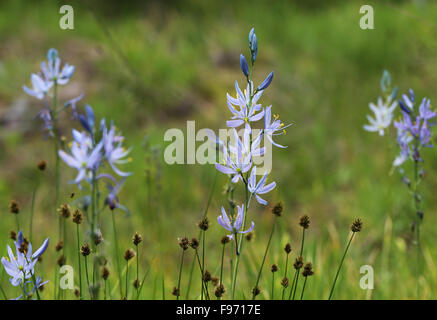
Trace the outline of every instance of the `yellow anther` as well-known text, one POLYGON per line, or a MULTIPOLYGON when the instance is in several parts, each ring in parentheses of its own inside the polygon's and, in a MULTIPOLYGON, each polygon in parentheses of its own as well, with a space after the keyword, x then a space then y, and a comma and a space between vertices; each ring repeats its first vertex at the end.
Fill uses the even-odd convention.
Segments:
POLYGON ((285 125, 282 123, 281 122, 280 127, 283 127, 285 125))
POLYGON ((279 115, 275 114, 274 117, 276 121, 279 117, 279 115))
POLYGON ((284 128, 283 132, 284 136, 286 134, 286 130, 284 128))
POLYGON ((72 146, 72 142, 69 142, 68 145, 69 148, 73 147, 72 146))

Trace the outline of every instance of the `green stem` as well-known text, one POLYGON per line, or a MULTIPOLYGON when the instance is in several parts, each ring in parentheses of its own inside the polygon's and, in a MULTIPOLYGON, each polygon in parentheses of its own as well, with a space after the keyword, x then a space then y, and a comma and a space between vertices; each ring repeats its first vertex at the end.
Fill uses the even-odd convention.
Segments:
MULTIPOLYGON (((288 266, 289 254, 287 252, 286 256, 286 260, 284 274, 284 278, 285 280, 287 276, 288 266)), ((284 299, 285 292, 286 290, 286 286, 283 286, 282 299, 283 301, 284 299)))
POLYGON ((183 265, 184 259, 185 250, 182 250, 182 252, 180 266, 179 274, 178 279, 177 296, 176 300, 179 300, 180 292, 180 285, 182 274, 183 265))
POLYGON ((309 277, 305 277, 304 283, 300 299, 301 301, 303 298, 303 297, 306 285, 307 279, 309 277))
POLYGON ((126 270, 126 283, 125 294, 125 298, 128 299, 128 278, 129 266, 129 262, 127 259, 126 270))
MULTIPOLYGON (((263 258, 258 274, 256 283, 254 288, 257 288, 261 277, 262 271, 266 258, 274 232, 276 223, 276 216, 273 222, 271 231, 268 242, 266 248, 263 258)), ((254 292, 252 298, 254 301, 256 297, 255 293, 254 292)))
MULTIPOLYGON (((241 252, 243 241, 244 236, 241 236, 238 244, 236 244, 236 250, 237 254, 236 258, 235 267, 233 274, 232 289, 232 298, 234 301, 235 297, 235 292, 237 277, 240 259, 241 252)), ((247 213, 249 202, 249 191, 247 186, 246 184, 245 197, 245 206, 244 210, 245 210, 244 214, 243 225, 243 230, 245 230, 246 221, 247 219, 247 213)))
MULTIPOLYGON (((202 290, 202 295, 205 290, 206 299, 209 300, 210 300, 209 294, 207 290, 206 291, 206 286, 204 281, 203 280, 203 276, 204 272, 201 263, 198 253, 198 252, 197 248, 195 252, 197 260, 199 266, 201 278, 202 290)), ((203 298, 202 299, 203 301, 203 298)))
POLYGON ((85 266, 86 276, 87 284, 90 296, 90 299, 92 299, 92 295, 91 290, 89 279, 88 271, 87 262, 87 257, 85 256, 84 258, 85 262, 85 266))
POLYGON ((345 258, 351 243, 354 237, 355 233, 356 232, 353 232, 349 240, 344 253, 341 260, 340 264, 335 277, 334 282, 332 286, 328 300, 331 300, 338 277, 343 264, 345 258))
MULTIPOLYGON (((206 207, 204 213, 203 218, 206 218, 215 188, 218 175, 218 170, 214 170, 216 171, 213 182, 208 199, 206 207)), ((195 260, 193 259, 191 266, 190 271, 189 281, 187 287, 186 299, 188 300, 192 281, 194 268, 195 264, 195 260)), ((204 231, 200 229, 198 238, 201 239, 204 231)), ((203 284, 202 286, 202 295, 203 293, 203 284)))
POLYGON ((111 210, 112 220, 113 228, 114 244, 115 254, 115 258, 119 280, 119 284, 120 296, 121 298, 123 296, 122 289, 122 285, 121 272, 119 260, 119 254, 118 241, 116 229, 115 218, 114 214, 114 210, 111 210))
POLYGON ((136 247, 136 275, 137 297, 138 300, 139 294, 140 283, 138 282, 139 280, 139 250, 138 245, 136 247))
POLYGON ((272 289, 271 300, 274 300, 274 292, 275 276, 275 272, 272 272, 272 289))
POLYGON ((80 250, 80 238, 79 229, 79 225, 78 223, 76 228, 77 238, 77 245, 78 259, 79 277, 79 287, 80 293, 79 298, 81 301, 83 292, 82 291, 82 275, 81 271, 80 250))

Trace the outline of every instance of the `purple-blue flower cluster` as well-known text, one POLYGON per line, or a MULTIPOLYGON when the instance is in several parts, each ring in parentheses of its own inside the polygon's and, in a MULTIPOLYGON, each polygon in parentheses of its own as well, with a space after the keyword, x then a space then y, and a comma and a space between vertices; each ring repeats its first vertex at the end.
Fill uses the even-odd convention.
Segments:
MULTIPOLYGON (((229 218, 222 206, 222 214, 217 218, 220 225, 233 233, 228 237, 248 231, 240 231, 244 227, 245 213, 253 196, 261 205, 268 205, 266 201, 259 196, 267 193, 275 188, 276 182, 266 183, 269 172, 265 172, 260 180, 256 181, 257 170, 254 159, 265 154, 266 146, 270 144, 282 148, 287 148, 275 142, 272 138, 286 133, 287 126, 282 123, 277 115, 272 117, 271 106, 264 107, 259 102, 264 90, 268 88, 273 79, 273 72, 271 72, 259 86, 255 88, 252 78, 254 64, 258 53, 257 39, 254 28, 249 32, 249 44, 251 63, 250 67, 244 55, 240 54, 240 67, 247 81, 246 90, 242 91, 237 81, 235 82, 236 98, 227 93, 227 105, 232 115, 231 119, 226 122, 227 127, 231 128, 231 142, 218 141, 224 159, 215 165, 216 169, 229 176, 232 183, 243 182, 250 197, 245 205, 237 206, 239 212, 235 217, 231 214, 229 218), (257 134, 252 126, 263 119, 262 127, 257 134), (242 127, 242 139, 239 135, 236 128, 242 127)), ((255 227, 253 221, 249 231, 255 227)))
POLYGON ((431 140, 432 136, 432 132, 429 129, 436 124, 432 120, 436 117, 436 113, 430 109, 430 99, 423 98, 418 108, 414 108, 415 102, 415 96, 413 90, 409 89, 409 96, 405 94, 402 95, 402 100, 397 101, 402 111, 402 116, 400 120, 393 123, 397 130, 397 141, 400 148, 400 153, 394 161, 394 166, 400 166, 407 160, 410 158, 416 161, 423 161, 420 154, 420 150, 424 147, 433 147, 431 140))
MULTIPOLYGON (((25 294, 29 296, 48 281, 43 282, 41 277, 36 277, 34 269, 39 257, 46 251, 49 243, 49 237, 44 241, 40 248, 33 252, 32 249, 32 244, 25 241, 22 231, 18 232, 17 239, 14 243, 16 251, 15 256, 9 245, 7 245, 8 257, 2 257, 1 261, 6 272, 10 277, 10 283, 14 286, 20 286, 25 294), (31 285, 31 290, 27 291, 28 285, 31 285)), ((22 295, 17 298, 17 299, 21 299, 22 295)))

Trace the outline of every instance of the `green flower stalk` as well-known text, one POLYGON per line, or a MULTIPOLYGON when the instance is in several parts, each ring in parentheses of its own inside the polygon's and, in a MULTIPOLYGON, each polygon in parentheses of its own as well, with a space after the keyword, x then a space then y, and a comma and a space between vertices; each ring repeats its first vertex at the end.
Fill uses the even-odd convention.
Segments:
POLYGON ((335 277, 334 280, 329 296, 328 300, 332 300, 331 299, 333 295, 336 283, 341 269, 347 253, 351 244, 352 241, 356 233, 361 231, 362 227, 362 222, 360 219, 356 219, 353 223, 351 227, 351 229, 352 233, 348 242, 344 253, 340 262, 340 264, 335 277))

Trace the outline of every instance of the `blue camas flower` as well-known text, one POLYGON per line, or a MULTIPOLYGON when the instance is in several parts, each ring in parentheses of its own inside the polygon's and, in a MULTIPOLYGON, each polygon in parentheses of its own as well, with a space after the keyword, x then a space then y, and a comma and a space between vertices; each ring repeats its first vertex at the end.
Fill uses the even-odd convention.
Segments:
POLYGON ((430 128, 436 124, 429 121, 436 117, 436 113, 430 109, 430 100, 424 97, 417 111, 414 107, 415 98, 413 90, 409 89, 409 97, 405 94, 401 97, 404 99, 399 101, 399 105, 403 112, 403 116, 400 121, 395 121, 394 124, 397 130, 397 141, 400 148, 400 153, 396 158, 394 162, 394 166, 399 166, 412 156, 416 161, 421 160, 420 155, 420 149, 424 147, 433 147, 431 141, 432 135, 430 128), (417 143, 412 143, 413 141, 417 141, 417 143))
POLYGON ((380 136, 384 136, 385 129, 389 127, 394 117, 393 113, 396 107, 396 102, 392 102, 390 97, 385 104, 382 99, 383 98, 378 98, 377 105, 370 103, 369 106, 371 110, 372 110, 374 114, 374 118, 368 115, 367 114, 367 118, 370 124, 368 125, 364 125, 363 127, 366 131, 373 132, 378 132, 380 136))
POLYGON ((32 87, 31 89, 26 86, 23 86, 23 90, 29 95, 34 97, 40 100, 44 98, 48 93, 54 83, 62 85, 67 84, 74 72, 75 67, 66 63, 61 71, 60 68, 61 61, 56 50, 54 49, 50 49, 47 54, 47 62, 43 61, 41 64, 41 72, 37 74, 31 74, 31 79, 32 87))
POLYGON ((103 143, 101 142, 96 146, 92 149, 90 146, 90 141, 88 136, 80 134, 81 135, 74 134, 76 139, 79 139, 79 141, 72 141, 70 150, 72 155, 68 154, 62 150, 58 151, 60 158, 69 166, 77 170, 78 173, 73 183, 80 185, 80 182, 85 179, 88 181, 91 179, 92 171, 96 169, 100 165, 101 157, 101 151, 103 147, 103 143))
POLYGON ((248 84, 244 94, 239 87, 236 80, 235 85, 237 95, 236 99, 228 94, 227 95, 227 104, 229 109, 233 115, 232 120, 228 120, 226 123, 228 127, 235 128, 245 124, 247 130, 250 130, 250 126, 249 123, 258 121, 262 119, 264 115, 264 111, 261 105, 257 103, 262 94, 262 90, 253 95, 253 86, 251 82, 248 84))
MULTIPOLYGON (((16 256, 14 256, 13 252, 9 245, 7 245, 8 257, 3 257, 1 261, 7 273, 10 277, 10 281, 13 286, 23 285, 26 281, 34 276, 34 268, 37 261, 40 256, 44 253, 48 246, 49 238, 47 238, 39 249, 32 253, 32 246, 29 242, 27 246, 23 246, 24 242, 22 231, 20 231, 15 242, 16 252, 16 256)), ((36 288, 38 285, 37 281, 36 288)))
POLYGON ((282 134, 286 134, 286 130, 284 130, 293 124, 285 125, 280 121, 278 116, 274 116, 274 120, 272 122, 271 106, 270 106, 265 109, 264 126, 263 134, 265 134, 265 135, 272 144, 280 148, 286 148, 286 146, 281 145, 274 142, 273 140, 273 136, 282 135, 282 134))
POLYGON ((227 236, 231 239, 233 239, 238 233, 243 234, 253 231, 255 225, 253 221, 252 220, 251 225, 249 229, 244 231, 242 230, 241 229, 243 225, 244 219, 244 204, 241 206, 237 206, 237 210, 238 212, 236 217, 230 219, 226 213, 225 209, 222 206, 221 209, 222 215, 218 216, 217 220, 220 225, 227 230, 231 232, 232 233, 227 236))
POLYGON ((259 196, 261 194, 265 194, 269 192, 275 188, 277 183, 273 182, 267 185, 265 185, 267 177, 267 171, 257 184, 256 182, 256 166, 254 166, 251 172, 250 176, 248 180, 248 189, 255 197, 260 204, 267 205, 267 201, 266 201, 259 196))
POLYGON ((132 161, 130 158, 125 159, 129 154, 131 150, 130 149, 126 150, 122 145, 123 140, 124 142, 124 136, 116 135, 115 128, 112 124, 109 130, 105 126, 103 129, 103 135, 102 142, 103 140, 105 158, 111 167, 117 175, 124 177, 131 175, 131 173, 122 171, 117 168, 116 164, 124 164, 132 161))

